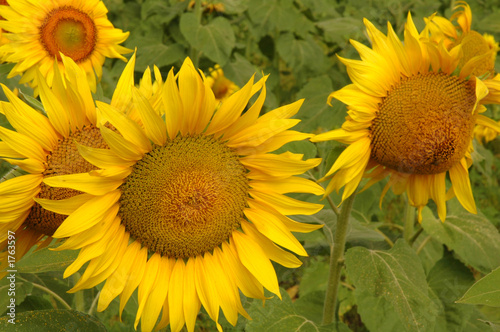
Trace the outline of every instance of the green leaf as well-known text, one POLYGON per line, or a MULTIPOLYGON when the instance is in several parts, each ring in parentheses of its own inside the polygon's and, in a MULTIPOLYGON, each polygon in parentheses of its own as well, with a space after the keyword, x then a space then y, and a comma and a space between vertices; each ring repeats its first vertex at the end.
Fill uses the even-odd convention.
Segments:
POLYGON ((332 80, 326 75, 321 75, 310 80, 297 94, 297 98, 306 98, 298 114, 298 116, 302 121, 293 129, 306 132, 321 132, 331 130, 340 126, 346 115, 345 106, 339 102, 333 102, 333 107, 327 104, 328 95, 333 92, 332 80))
POLYGON ((52 245, 37 251, 32 251, 25 255, 16 265, 18 272, 23 273, 35 273, 51 271, 62 271, 75 260, 78 255, 78 251, 74 250, 54 251, 49 249, 56 247, 57 246, 52 245))
POLYGON ((488 273, 500 265, 500 235, 497 229, 491 223, 488 219, 480 214, 472 214, 464 210, 455 199, 448 203, 449 208, 448 215, 444 223, 436 219, 430 210, 426 207, 423 211, 422 226, 426 232, 438 240, 447 245, 450 249, 454 250, 465 263, 484 273, 488 273))
POLYGON ((413 244, 413 248, 417 251, 422 263, 424 270, 428 273, 434 266, 443 256, 444 247, 442 243, 437 240, 433 238, 424 231, 416 240, 413 244))
POLYGON ((358 308, 357 309, 365 326, 372 332, 398 332, 402 331, 402 326, 403 324, 398 314, 388 300, 380 296, 374 296, 368 292, 356 289, 354 292, 358 308))
POLYGON ((251 20, 256 28, 256 34, 259 36, 263 36, 267 34, 275 35, 276 31, 291 31, 298 20, 301 20, 301 16, 297 9, 293 7, 293 1, 269 0, 253 0, 248 12, 251 20))
MULTIPOLYGON (((355 247, 348 250, 345 259, 348 276, 356 288, 357 294, 367 294, 373 297, 381 297, 391 305, 384 306, 385 310, 394 310, 403 325, 399 327, 408 331, 427 331, 432 329, 437 315, 437 307, 430 298, 424 272, 419 259, 415 252, 408 246, 404 240, 398 240, 392 249, 388 251, 376 250, 371 250, 361 247, 355 247)), ((371 310, 358 303, 360 312, 364 310, 371 310)), ((388 316, 391 312, 385 312, 388 316)))
POLYGON ((185 56, 185 50, 183 46, 179 44, 172 44, 166 45, 160 42, 154 41, 153 40, 151 44, 146 42, 147 38, 146 37, 143 45, 137 55, 136 68, 138 70, 145 70, 145 68, 149 66, 153 71, 153 65, 155 65, 159 68, 170 65, 178 61, 183 59, 185 56))
POLYGON ((474 304, 480 304, 492 306, 496 307, 500 307, 500 267, 499 267, 481 279, 472 286, 457 302, 461 303, 474 304))
POLYGON ((44 310, 16 313, 14 318, 7 316, 0 318, 0 325, 4 326, 2 331, 7 332, 30 332, 34 331, 41 332, 66 331, 85 332, 105 332, 106 330, 103 324, 93 317, 74 310, 67 310, 53 309, 51 310, 44 310))
POLYGON ((309 36, 304 39, 296 39, 292 33, 286 33, 279 36, 276 46, 279 53, 283 59, 295 72, 299 72, 303 67, 318 72, 324 69, 325 59, 323 51, 319 45, 309 36))
POLYGON ((12 274, 8 273, 0 282, 0 294, 2 294, 0 297, 0 314, 2 315, 10 310, 8 307, 11 304, 13 298, 16 306, 20 305, 25 299, 27 295, 31 293, 33 287, 32 283, 23 281, 17 278, 16 279, 17 273, 12 274))
POLYGON ((439 315, 445 317, 445 330, 450 331, 465 331, 465 328, 475 308, 465 305, 454 303, 465 291, 474 282, 474 278, 470 270, 449 254, 438 261, 430 271, 428 277, 428 282, 429 286, 437 296, 437 300, 441 302, 443 312, 439 315))
POLYGON ((206 25, 200 25, 194 13, 184 13, 180 19, 180 28, 181 32, 191 45, 191 46, 200 51, 203 52, 206 57, 224 67, 235 45, 235 37, 232 26, 226 18, 222 17, 217 17, 212 21, 206 25))
POLYGON ((356 18, 350 17, 341 17, 337 18, 330 19, 316 23, 316 26, 324 31, 324 37, 325 41, 330 42, 336 43, 339 45, 345 45, 350 38, 357 40, 363 35, 364 27, 362 21, 356 18))
POLYGON ((304 273, 302 277, 299 290, 300 298, 311 293, 319 291, 326 292, 327 281, 329 272, 329 268, 328 259, 323 259, 324 256, 317 255, 310 258, 308 265, 304 267, 304 273))
POLYGON ((276 296, 266 301, 264 306, 261 301, 253 301, 248 311, 249 314, 253 319, 247 323, 245 331, 252 332, 279 332, 283 331, 310 332, 342 332, 350 330, 344 324, 340 323, 336 327, 334 323, 324 326, 320 326, 313 321, 298 313, 286 291, 281 288, 282 301, 276 296))

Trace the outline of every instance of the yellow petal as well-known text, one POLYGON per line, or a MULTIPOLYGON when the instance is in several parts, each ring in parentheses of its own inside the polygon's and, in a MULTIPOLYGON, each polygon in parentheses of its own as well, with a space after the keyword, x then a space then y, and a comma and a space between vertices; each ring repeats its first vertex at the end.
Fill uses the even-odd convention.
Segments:
POLYGON ((100 168, 107 168, 117 166, 129 167, 135 164, 135 160, 128 160, 124 159, 119 156, 113 151, 109 149, 102 149, 90 147, 75 142, 79 152, 82 157, 90 163, 100 168))
POLYGON ((321 158, 313 158, 306 160, 299 160, 293 159, 286 155, 264 154, 260 154, 258 155, 252 155, 240 158, 240 162, 250 170, 255 169, 265 173, 273 177, 285 177, 293 175, 301 174, 310 169, 317 166, 321 162, 321 158))
POLYGON ((144 123, 145 132, 149 139, 158 145, 163 146, 167 139, 166 127, 165 123, 159 115, 154 111, 149 102, 138 90, 135 86, 132 90, 133 100, 136 107, 140 115, 143 125, 144 123))
POLYGON ((285 179, 278 179, 274 181, 264 181, 254 180, 249 183, 252 188, 264 192, 273 192, 281 194, 290 193, 310 193, 316 195, 320 195, 324 194, 324 188, 312 181, 307 179, 295 176, 293 176, 285 179))
MULTIPOLYGON (((195 259, 195 281, 198 297, 207 312, 212 320, 214 320, 218 325, 219 305, 218 297, 215 286, 213 286, 214 282, 206 267, 206 262, 204 258, 198 255, 195 259)), ((209 253, 204 254, 208 255, 209 253)))
MULTIPOLYGON (((279 264, 289 268, 296 268, 302 265, 302 263, 296 256, 289 252, 282 249, 277 246, 270 240, 258 231, 255 226, 245 221, 242 221, 242 228, 246 234, 250 236, 263 250, 266 254, 269 259, 279 264)), ((305 257, 307 254, 304 249, 305 257)))
POLYGON ((33 199, 39 204, 46 210, 54 212, 58 214, 66 215, 70 215, 72 213, 84 204, 94 197, 94 196, 87 194, 81 194, 65 199, 57 200, 38 198, 33 199))
POLYGON ((463 207, 467 210, 472 213, 477 213, 477 211, 473 195, 469 178, 468 170, 465 159, 464 158, 458 163, 449 169, 449 173, 455 195, 463 207))
POLYGON ((103 119, 110 122, 120 133, 123 138, 133 144, 134 148, 142 153, 146 153, 152 150, 151 144, 149 140, 139 125, 123 114, 118 111, 114 108, 107 104, 97 101, 96 103, 101 114, 103 119))
POLYGON ((196 290, 195 281, 195 259, 190 257, 187 261, 184 273, 184 300, 183 298, 184 311, 183 311, 186 323, 187 330, 190 332, 194 332, 196 320, 201 306, 200 298, 199 300, 196 290))
POLYGON ((25 157, 30 158, 42 163, 46 161, 46 154, 40 144, 36 141, 20 133, 13 131, 7 129, 3 127, 0 127, 0 139, 4 141, 9 147, 25 157))
POLYGON ((181 330, 184 325, 185 321, 184 314, 184 294, 184 277, 185 265, 183 259, 177 259, 172 271, 172 274, 170 279, 168 297, 169 307, 170 327, 172 332, 177 332, 181 330))
POLYGON ((153 288, 155 282, 158 277, 159 270, 161 261, 161 255, 155 252, 149 259, 146 264, 145 273, 143 279, 139 285, 138 294, 138 299, 139 305, 137 310, 134 328, 136 328, 141 316, 145 305, 153 288))
POLYGON ((315 214, 323 208, 323 204, 317 204, 308 202, 304 202, 296 199, 291 198, 287 196, 279 194, 258 192, 251 189, 250 188, 249 193, 256 201, 265 203, 271 206, 279 212, 285 215, 300 215, 298 214, 310 215, 315 214))
POLYGON ((238 256, 243 264, 262 285, 281 299, 281 296, 277 279, 274 269, 266 254, 260 246, 248 235, 235 230, 232 236, 236 247, 238 256))
POLYGON ((144 247, 138 251, 133 264, 129 274, 127 277, 127 281, 123 290, 120 296, 120 306, 119 310, 120 318, 124 308, 131 295, 141 282, 144 276, 146 270, 147 254, 147 249, 148 248, 144 247))
POLYGON ((166 81, 163 88, 162 95, 162 99, 165 110, 165 121, 167 129, 170 139, 176 138, 177 134, 181 128, 181 123, 183 119, 183 106, 178 87, 176 83, 175 77, 172 69, 169 73, 166 81))
POLYGON ((61 238, 75 235, 91 227, 100 221, 106 214, 117 211, 116 209, 110 209, 118 200, 120 196, 120 191, 116 190, 102 196, 95 197, 91 199, 86 203, 81 206, 69 216, 65 220, 59 227, 52 237, 61 238))
POLYGON ((63 175, 46 178, 44 179, 44 183, 52 187, 57 187, 70 188, 94 195, 102 195, 117 189, 123 182, 122 180, 113 179, 97 176, 93 176, 87 173, 77 173, 75 174, 63 175))

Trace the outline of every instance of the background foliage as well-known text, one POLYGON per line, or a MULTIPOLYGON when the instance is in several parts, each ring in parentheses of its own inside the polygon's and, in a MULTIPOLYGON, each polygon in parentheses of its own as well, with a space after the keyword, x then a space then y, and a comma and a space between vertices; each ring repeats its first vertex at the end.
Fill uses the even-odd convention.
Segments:
MULTIPOLYGON (((311 217, 296 216, 296 220, 325 224, 323 230, 308 234, 296 234, 309 253, 300 269, 291 270, 276 266, 284 301, 272 297, 263 307, 260 301, 244 300, 252 321, 240 318, 236 327, 222 321, 226 331, 500 331, 500 211, 499 168, 500 140, 483 145, 475 143, 474 162, 470 174, 474 195, 479 211, 476 216, 466 212, 455 199, 448 202, 448 216, 444 224, 439 221, 432 202, 425 210, 422 224, 416 226, 412 237, 404 239, 403 228, 405 198, 388 193, 380 209, 379 200, 384 181, 357 196, 351 220, 337 311, 338 323, 321 327, 322 310, 328 272, 328 257, 334 236, 336 217, 325 199, 325 209, 311 217)), ((452 12, 453 1, 412 0, 406 1, 388 0, 231 0, 207 1, 201 13, 195 13, 188 0, 104 0, 113 25, 131 33, 124 46, 137 49, 136 80, 147 67, 158 66, 164 78, 172 66, 178 69, 186 56, 190 56, 197 66, 205 72, 218 63, 226 75, 240 87, 253 75, 271 74, 267 82, 268 94, 265 106, 268 110, 301 98, 306 99, 297 117, 302 120, 294 130, 317 133, 340 127, 346 114, 345 106, 334 101, 332 107, 326 104, 328 94, 350 82, 345 70, 335 54, 348 58, 359 58, 348 41, 351 37, 368 45, 362 21, 365 16, 384 32, 388 20, 401 37, 408 10, 412 12, 417 28, 423 28, 423 18, 436 11, 449 18, 452 12), (222 4, 223 10, 211 5, 222 4)), ((136 293, 130 300, 120 322, 116 300, 102 313, 95 312, 96 296, 100 287, 71 294, 66 292, 80 276, 62 279, 62 271, 76 256, 76 252, 54 252, 44 249, 25 256, 17 265, 20 274, 16 286, 17 311, 19 319, 25 319, 24 331, 43 330, 39 322, 51 320, 68 328, 76 327, 83 331, 132 331, 137 305, 136 293)), ((344 149, 342 144, 332 142, 316 144, 299 142, 288 144, 284 149, 314 157, 323 157, 323 163, 307 176, 320 178, 344 149)), ((491 1, 469 1, 473 14, 473 30, 494 35, 500 41, 500 9, 491 1)), ((105 64, 103 78, 97 95, 99 99, 109 100, 125 63, 108 59, 105 64)), ((27 101, 33 103, 30 89, 17 84, 18 78, 5 79, 12 65, 0 65, 1 81, 12 88, 18 87, 27 101)), ((0 326, 5 320, 7 279, 0 281, 0 326)), ((202 310, 197 325, 198 331, 214 331, 215 325, 202 310)), ((500 120, 500 108, 491 106, 486 115, 500 120)), ((0 177, 12 169, 4 162, 0 167, 0 177)), ((318 202, 319 198, 296 194, 300 199, 318 202)), ((337 205, 341 198, 334 193, 330 197, 337 205)), ((0 125, 10 126, 1 114, 0 125)))

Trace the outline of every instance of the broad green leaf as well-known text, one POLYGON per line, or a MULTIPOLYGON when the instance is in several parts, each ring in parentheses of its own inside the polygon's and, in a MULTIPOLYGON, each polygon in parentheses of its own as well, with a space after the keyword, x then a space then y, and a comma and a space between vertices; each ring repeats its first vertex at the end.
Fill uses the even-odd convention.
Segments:
POLYGON ((232 26, 226 18, 222 17, 217 17, 206 25, 200 25, 194 13, 185 13, 181 16, 180 23, 180 30, 191 46, 202 52, 206 57, 222 66, 227 62, 235 45, 235 37, 232 26))
POLYGON ((294 301, 293 305, 297 313, 303 316, 319 325, 322 323, 323 309, 324 302, 325 298, 325 291, 316 291, 305 295, 300 294, 299 298, 294 301))
MULTIPOLYGON (((345 257, 347 272, 350 279, 356 288, 358 296, 363 293, 375 297, 381 297, 391 305, 389 310, 394 310, 402 323, 401 329, 408 331, 427 331, 432 329, 437 315, 437 307, 430 298, 424 272, 419 259, 415 252, 408 246, 404 240, 398 240, 390 251, 372 250, 361 247, 355 247, 348 250, 345 257)), ((359 307, 360 311, 364 309, 369 309, 359 307)))
POLYGON ((35 273, 51 271, 62 271, 75 260, 78 255, 78 250, 71 250, 57 251, 49 250, 54 247, 54 245, 50 246, 37 251, 32 251, 25 255, 16 265, 18 272, 25 273, 35 273))
POLYGON ((345 325, 340 323, 336 326, 332 324, 324 326, 320 326, 313 321, 298 313, 286 291, 281 288, 282 301, 276 296, 266 301, 264 306, 261 301, 253 301, 248 311, 253 320, 247 322, 245 331, 252 332, 279 332, 284 331, 309 332, 342 332, 347 331, 345 325))
POLYGON ((300 298, 305 295, 319 291, 325 292, 326 288, 329 271, 328 257, 322 256, 317 255, 313 257, 308 261, 308 265, 305 265, 303 274, 299 288, 299 294, 300 298))
POLYGON ((403 324, 398 314, 388 300, 380 296, 374 296, 368 292, 356 289, 354 293, 356 300, 357 310, 360 315, 365 326, 372 332, 398 332, 402 331, 402 326, 403 324))
POLYGON ((443 244, 429 235, 424 231, 423 231, 418 237, 413 244, 413 248, 415 249, 419 256, 423 267, 426 274, 430 271, 439 260, 443 257, 443 253, 445 249, 443 244))
POLYGON ((8 273, 0 282, 0 315, 3 316, 3 314, 12 310, 8 307, 12 305, 12 299, 14 299, 16 306, 20 305, 25 299, 27 295, 31 293, 33 286, 31 282, 26 282, 17 278, 19 277, 18 273, 8 273))
POLYGON ((444 223, 434 217, 431 211, 426 207, 423 211, 423 215, 422 226, 426 232, 438 240, 447 245, 450 249, 454 250, 465 263, 472 266, 483 273, 488 273, 500 265, 500 235, 498 231, 486 217, 469 213, 462 208, 456 200, 453 200, 448 203, 449 208, 447 217, 444 223))
POLYGON ((11 323, 10 316, 0 317, 0 325, 3 326, 2 332, 31 332, 35 331, 40 332, 68 331, 95 332, 105 332, 107 328, 95 318, 80 312, 72 310, 51 309, 47 310, 29 311, 16 314, 11 323))
POLYGON ((465 328, 475 308, 475 307, 454 303, 474 281, 474 277, 468 268, 448 254, 436 263, 427 276, 429 286, 442 304, 443 312, 439 315, 445 317, 445 331, 465 331, 465 328))
POLYGON ((310 80, 297 94, 297 98, 306 98, 297 116, 302 120, 294 129, 299 131, 319 133, 328 131, 340 127, 346 115, 345 106, 339 102, 333 102, 333 107, 327 104, 328 95, 334 91, 332 84, 331 78, 326 75, 321 75, 310 80))
POLYGON ((325 41, 330 42, 336 43, 340 45, 344 45, 350 38, 357 40, 362 36, 365 29, 362 21, 356 18, 348 17, 340 17, 317 22, 316 25, 317 27, 324 31, 324 37, 325 41))
POLYGON ((260 69, 256 66, 250 62, 240 54, 236 53, 234 57, 234 61, 228 62, 223 68, 225 76, 231 80, 236 84, 241 87, 245 85, 255 73, 255 81, 261 78, 260 69))
POLYGON ((258 38, 267 34, 275 35, 276 31, 292 31, 297 21, 301 20, 301 15, 296 8, 293 7, 293 1, 271 0, 253 0, 248 12, 250 19, 256 28, 257 36, 258 38))
POLYGON ((489 306, 500 307, 500 267, 485 276, 473 285, 457 302, 461 303, 489 305, 489 306))
MULTIPOLYGON (((185 58, 185 51, 184 47, 179 44, 172 44, 166 45, 157 41, 156 43, 144 43, 139 52, 137 56, 136 66, 135 68, 143 71, 148 65, 152 71, 155 64, 158 68, 171 65, 176 62, 185 58)), ((163 77, 164 80, 167 77, 163 77)))
POLYGON ((321 48, 312 38, 308 37, 304 39, 296 39, 292 33, 285 33, 277 39, 276 47, 280 55, 293 70, 295 72, 299 72, 303 67, 315 71, 313 72, 318 72, 324 69, 325 63, 325 57, 321 48))

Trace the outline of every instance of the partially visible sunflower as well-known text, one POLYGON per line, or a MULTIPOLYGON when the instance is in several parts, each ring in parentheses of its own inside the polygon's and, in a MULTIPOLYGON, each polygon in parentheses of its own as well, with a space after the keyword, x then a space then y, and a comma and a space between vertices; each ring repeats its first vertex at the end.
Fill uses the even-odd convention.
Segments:
POLYGON ((482 104, 500 101, 495 85, 488 86, 473 74, 476 62, 467 63, 455 74, 462 55, 460 44, 448 51, 442 43, 436 44, 429 40, 427 29, 419 34, 409 14, 404 32, 405 38, 402 44, 389 23, 386 36, 365 19, 368 34, 372 43, 372 49, 355 41, 350 42, 361 55, 361 60, 352 60, 339 57, 340 61, 346 65, 348 73, 353 83, 329 95, 328 103, 334 97, 347 105, 348 115, 341 128, 313 137, 313 142, 336 140, 349 145, 322 180, 331 179, 325 194, 345 187, 342 198, 348 198, 355 190, 363 177, 370 178, 366 188, 388 176, 389 180, 380 198, 380 203, 390 187, 397 195, 407 191, 410 204, 418 208, 419 222, 422 208, 432 199, 436 204, 440 219, 444 220, 446 216, 446 201, 455 195, 467 211, 477 213, 468 175, 468 169, 472 162, 471 156, 473 131, 476 123, 500 132, 500 124, 478 113, 485 108, 482 104), (448 173, 452 187, 447 192, 445 180, 448 173))
MULTIPOLYGON (((474 129, 474 136, 479 143, 483 144, 484 143, 482 142, 487 143, 493 140, 498 136, 498 132, 490 127, 488 127, 480 125, 476 125, 474 129)), ((498 122, 500 126, 500 122, 496 121, 498 122)))
POLYGON ((483 34, 471 29, 472 23, 472 12, 469 5, 464 1, 457 1, 454 13, 449 20, 434 14, 425 20, 428 28, 431 34, 430 39, 434 42, 438 43, 442 42, 449 51, 456 46, 460 44, 463 54, 458 65, 461 69, 465 64, 476 67, 471 74, 477 76, 492 77, 495 73, 495 65, 496 55, 499 50, 499 46, 492 35, 487 34, 483 34))
MULTIPOLYGON (((307 253, 291 232, 309 232, 322 227, 293 221, 285 215, 310 215, 320 211, 322 205, 301 201, 283 194, 295 192, 323 194, 323 189, 312 181, 296 176, 318 165, 321 159, 302 160, 302 155, 289 153, 269 154, 288 142, 306 139, 313 135, 287 130, 301 121, 291 118, 300 108, 302 100, 276 109, 258 117, 266 97, 265 78, 255 84, 252 79, 218 107, 212 89, 187 58, 177 74, 170 70, 162 90, 164 112, 160 116, 137 88, 132 88, 133 104, 142 120, 143 128, 112 106, 98 101, 98 115, 118 132, 101 125, 101 133, 111 150, 77 145, 83 157, 101 170, 98 174, 78 174, 47 178, 47 184, 87 192, 89 200, 70 215, 54 234, 55 238, 67 238, 62 249, 80 249, 79 256, 64 272, 65 277, 77 272, 83 265, 89 262, 82 276, 71 292, 92 287, 106 280, 99 297, 98 310, 103 310, 120 294, 120 313, 137 287, 139 304, 134 326, 140 321, 142 331, 152 331, 162 311, 157 330, 170 324, 171 331, 179 331, 186 325, 188 331, 193 331, 198 313, 202 304, 219 329, 218 321, 220 308, 230 324, 235 325, 239 314, 249 317, 241 303, 239 290, 247 297, 265 299, 263 287, 280 297, 278 282, 271 260, 287 267, 299 267, 301 263, 292 252, 305 257, 307 253), (260 94, 254 103, 242 114, 252 96, 260 90, 260 94)), ((65 202, 47 202, 44 207, 59 211, 67 210, 65 202)))
MULTIPOLYGON (((96 109, 86 77, 86 73, 69 58, 63 56, 62 61, 65 67, 66 76, 62 74, 56 65, 52 89, 48 87, 40 73, 37 74, 41 100, 46 112, 46 117, 23 102, 6 87, 2 85, 9 102, 0 102, 0 112, 4 114, 16 131, 0 127, 0 158, 19 167, 29 174, 13 178, 0 183, 0 273, 7 265, 7 235, 9 230, 16 232, 16 261, 20 260, 27 251, 47 235, 46 241, 38 246, 42 247, 51 242, 51 237, 66 216, 42 208, 35 200, 60 200, 65 203, 65 214, 75 209, 91 197, 78 191, 64 188, 54 188, 42 182, 47 177, 92 171, 98 169, 81 157, 77 150, 76 143, 102 148, 108 148, 97 127, 96 109)), ((132 57, 117 88, 118 90, 129 84, 122 78, 127 76, 133 68, 135 57, 132 57)))
POLYGON ((225 100, 236 91, 240 88, 237 85, 226 77, 225 76, 223 70, 217 63, 214 67, 209 69, 209 76, 207 76, 206 81, 211 88, 215 96, 216 102, 219 103, 225 100))
POLYGON ((54 75, 54 62, 58 60, 60 72, 64 72, 64 67, 61 60, 61 53, 70 58, 84 70, 92 91, 96 90, 96 75, 99 80, 102 75, 102 66, 106 57, 117 58, 127 61, 122 55, 132 51, 119 45, 126 40, 129 34, 115 28, 107 18, 107 10, 103 2, 99 0, 78 1, 74 0, 8 0, 10 6, 0 6, 0 15, 6 19, 0 22, 0 28, 5 29, 4 36, 11 41, 0 47, 0 53, 4 54, 3 61, 16 64, 9 74, 9 78, 18 75, 23 75, 19 83, 29 83, 35 90, 35 94, 39 94, 35 78, 38 69, 46 79, 50 88, 54 75))

